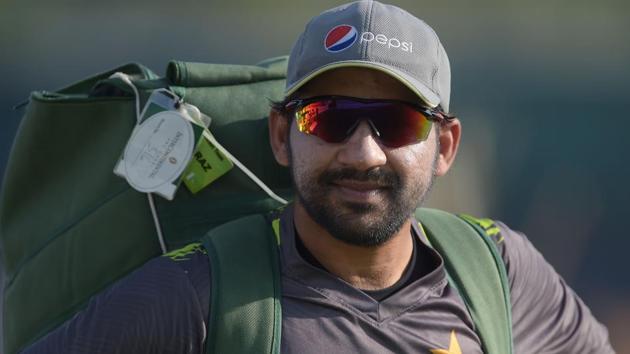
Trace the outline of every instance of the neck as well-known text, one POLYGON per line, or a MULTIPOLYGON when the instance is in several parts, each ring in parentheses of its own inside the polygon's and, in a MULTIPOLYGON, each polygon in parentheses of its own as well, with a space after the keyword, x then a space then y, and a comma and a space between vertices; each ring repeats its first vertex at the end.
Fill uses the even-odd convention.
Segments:
POLYGON ((413 240, 411 236, 411 220, 407 221, 399 231, 383 244, 373 247, 367 247, 352 245, 334 238, 330 233, 314 221, 298 201, 294 205, 294 221, 298 234, 305 246, 323 267, 333 274, 338 276, 355 287, 364 290, 376 290, 386 288, 396 283, 401 277, 412 256, 413 246, 413 240))

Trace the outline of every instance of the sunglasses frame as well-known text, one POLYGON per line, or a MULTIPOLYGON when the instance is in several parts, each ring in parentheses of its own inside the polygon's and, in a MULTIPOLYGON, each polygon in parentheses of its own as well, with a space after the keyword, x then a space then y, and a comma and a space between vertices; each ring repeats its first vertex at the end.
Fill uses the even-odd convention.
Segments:
MULTIPOLYGON (((335 95, 323 95, 308 98, 292 99, 282 106, 283 110, 290 115, 295 115, 300 108, 314 102, 325 100, 345 100, 363 103, 393 103, 405 105, 417 111, 425 116, 427 120, 441 124, 453 120, 456 116, 451 116, 436 108, 432 108, 422 105, 406 101, 393 99, 372 99, 335 95)), ((380 137, 380 133, 373 123, 370 119, 366 119, 371 128, 377 137, 380 137)), ((352 135, 353 128, 348 132, 348 136, 352 135)))

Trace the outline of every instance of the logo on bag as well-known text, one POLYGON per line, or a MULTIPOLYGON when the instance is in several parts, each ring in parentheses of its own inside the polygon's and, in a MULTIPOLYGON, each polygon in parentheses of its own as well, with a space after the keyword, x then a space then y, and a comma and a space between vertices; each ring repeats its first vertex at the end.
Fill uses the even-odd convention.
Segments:
POLYGON ((324 42, 325 48, 328 52, 335 53, 342 51, 348 48, 353 45, 356 41, 358 37, 358 32, 353 26, 349 25, 338 25, 330 30, 326 36, 324 42))

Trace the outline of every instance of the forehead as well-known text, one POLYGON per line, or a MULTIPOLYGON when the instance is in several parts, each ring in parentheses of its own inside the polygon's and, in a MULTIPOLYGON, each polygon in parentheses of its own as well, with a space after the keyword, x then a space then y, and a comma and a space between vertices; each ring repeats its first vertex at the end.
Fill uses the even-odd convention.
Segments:
POLYGON ((349 67, 347 68, 338 68, 327 71, 315 77, 306 84, 298 91, 297 96, 302 98, 325 95, 338 95, 365 98, 372 98, 395 99, 421 103, 421 99, 399 81, 386 73, 374 69, 355 67, 349 67))

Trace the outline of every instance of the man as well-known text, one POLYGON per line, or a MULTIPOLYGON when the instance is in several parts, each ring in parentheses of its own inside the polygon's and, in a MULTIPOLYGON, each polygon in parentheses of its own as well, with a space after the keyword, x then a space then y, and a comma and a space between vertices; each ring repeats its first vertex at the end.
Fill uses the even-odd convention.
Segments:
MULTIPOLYGON (((295 44, 290 57, 285 100, 274 104, 269 117, 269 134, 275 159, 292 171, 296 200, 282 211, 279 230, 282 279, 282 352, 287 353, 481 353, 483 346, 461 294, 447 278, 443 256, 428 245, 427 236, 413 215, 430 190, 434 177, 446 174, 455 159, 461 134, 460 120, 449 116, 450 70, 446 52, 431 27, 403 10, 373 1, 361 1, 335 8, 313 18, 295 44)), ((208 255, 198 243, 165 257, 157 258, 90 301, 88 308, 29 348, 26 352, 127 352, 202 353, 206 344, 210 286, 208 255)), ((606 330, 522 235, 497 222, 493 238, 507 270, 511 298, 513 340, 516 353, 612 353, 606 330)))

